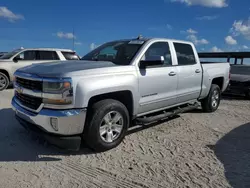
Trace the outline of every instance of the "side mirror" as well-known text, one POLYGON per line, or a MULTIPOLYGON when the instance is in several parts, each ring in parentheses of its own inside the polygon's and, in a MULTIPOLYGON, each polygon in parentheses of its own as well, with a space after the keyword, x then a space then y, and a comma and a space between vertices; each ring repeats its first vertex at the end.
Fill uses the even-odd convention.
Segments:
POLYGON ((149 57, 148 57, 140 61, 140 63, 139 67, 143 69, 147 68, 145 67, 155 66, 159 66, 164 64, 164 57, 162 56, 151 56, 149 57))
POLYGON ((21 61, 21 58, 16 56, 16 58, 15 56, 13 60, 16 64, 20 59, 21 61))

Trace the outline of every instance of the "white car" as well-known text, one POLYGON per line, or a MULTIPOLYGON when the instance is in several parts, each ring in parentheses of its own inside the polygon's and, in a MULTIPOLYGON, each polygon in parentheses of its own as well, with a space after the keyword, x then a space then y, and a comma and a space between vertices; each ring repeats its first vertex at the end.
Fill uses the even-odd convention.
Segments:
POLYGON ((0 57, 0 91, 6 89, 13 80, 13 75, 16 70, 23 67, 33 64, 38 63, 42 63, 56 61, 75 60, 79 60, 79 56, 74 51, 67 49, 42 48, 31 48, 27 49, 18 49, 8 53, 0 57))

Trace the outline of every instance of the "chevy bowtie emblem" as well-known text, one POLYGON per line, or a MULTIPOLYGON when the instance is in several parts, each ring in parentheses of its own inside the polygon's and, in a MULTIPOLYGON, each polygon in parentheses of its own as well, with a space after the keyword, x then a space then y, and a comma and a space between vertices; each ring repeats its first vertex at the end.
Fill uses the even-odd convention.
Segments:
POLYGON ((22 92, 23 94, 23 89, 19 87, 18 88, 17 86, 16 91, 21 94, 22 92))

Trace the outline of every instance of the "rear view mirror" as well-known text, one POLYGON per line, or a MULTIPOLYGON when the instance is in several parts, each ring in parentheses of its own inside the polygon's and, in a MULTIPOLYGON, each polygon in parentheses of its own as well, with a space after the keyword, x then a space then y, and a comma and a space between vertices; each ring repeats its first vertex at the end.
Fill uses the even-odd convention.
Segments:
POLYGON ((144 59, 140 61, 140 68, 143 68, 141 69, 152 66, 163 65, 164 63, 164 57, 162 56, 148 56, 150 57, 145 57, 144 59))

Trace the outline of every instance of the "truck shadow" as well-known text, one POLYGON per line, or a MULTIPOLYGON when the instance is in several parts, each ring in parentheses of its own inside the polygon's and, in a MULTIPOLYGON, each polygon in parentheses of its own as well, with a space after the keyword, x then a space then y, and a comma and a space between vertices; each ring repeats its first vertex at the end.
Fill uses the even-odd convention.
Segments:
MULTIPOLYGON (((70 151, 58 148, 48 143, 42 139, 34 135, 23 128, 15 118, 15 115, 12 109, 8 108, 9 109, 0 109, 0 162, 12 162, 19 161, 28 162, 35 161, 33 162, 52 161, 59 161, 63 159, 61 158, 65 156, 80 155, 87 155, 96 154, 92 150, 88 149, 84 143, 82 145, 80 151, 70 151)), ((175 116, 171 118, 146 125, 142 126, 132 125, 127 134, 132 134, 139 131, 153 127, 170 120, 180 116, 175 116)))
POLYGON ((61 157, 71 155, 86 155, 93 154, 93 151, 92 151, 83 145, 80 150, 81 151, 74 152, 60 149, 52 145, 48 144, 43 140, 29 133, 19 124, 15 118, 14 113, 12 109, 0 109, 0 162, 23 161, 57 161, 61 160, 61 157))
POLYGON ((225 175, 227 179, 231 186, 237 188, 246 187, 250 187, 250 131, 250 121, 249 123, 242 125, 239 127, 233 130, 220 139, 214 146, 207 146, 211 149, 212 149, 217 157, 224 166, 225 170, 225 175))

